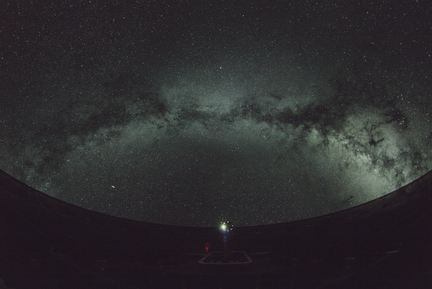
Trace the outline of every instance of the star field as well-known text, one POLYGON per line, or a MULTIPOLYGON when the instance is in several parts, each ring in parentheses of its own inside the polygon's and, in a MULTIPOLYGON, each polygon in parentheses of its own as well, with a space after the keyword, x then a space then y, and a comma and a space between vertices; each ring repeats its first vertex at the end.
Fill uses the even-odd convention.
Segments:
POLYGON ((215 226, 227 218, 240 227, 291 221, 330 213, 372 200, 411 182, 431 170, 431 125, 432 11, 427 1, 395 1, 318 3, 309 1, 91 1, 8 1, 0 10, 0 79, 3 104, 0 109, 0 169, 43 192, 79 206, 117 216, 149 222, 190 226, 215 226))

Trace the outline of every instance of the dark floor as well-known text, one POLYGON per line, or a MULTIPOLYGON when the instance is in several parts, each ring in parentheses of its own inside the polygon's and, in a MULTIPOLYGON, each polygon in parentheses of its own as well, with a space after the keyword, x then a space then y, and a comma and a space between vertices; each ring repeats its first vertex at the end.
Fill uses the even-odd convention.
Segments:
POLYGON ((222 236, 217 228, 199 228, 158 225, 117 218, 81 209, 45 195, 30 188, 0 171, 0 280, 0 286, 19 289, 36 288, 432 288, 432 217, 432 200, 430 193, 432 186, 432 172, 426 175, 415 182, 384 197, 357 207, 336 213, 311 219, 275 225, 234 228, 228 237, 231 251, 244 251, 252 262, 234 262, 237 257, 233 252, 226 265, 199 263, 205 255, 205 245, 209 243, 213 252, 223 250, 222 236))

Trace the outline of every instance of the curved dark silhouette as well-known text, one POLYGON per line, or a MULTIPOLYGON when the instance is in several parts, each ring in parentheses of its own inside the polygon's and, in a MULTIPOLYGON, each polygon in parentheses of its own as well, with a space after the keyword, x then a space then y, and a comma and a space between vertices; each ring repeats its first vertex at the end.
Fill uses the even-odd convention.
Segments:
POLYGON ((216 253, 223 250, 222 235, 218 228, 183 227, 140 222, 111 216, 87 210, 64 202, 42 193, 0 171, 0 276, 5 286, 16 288, 235 288, 432 288, 432 171, 410 184, 380 198, 346 210, 310 219, 271 225, 247 227, 234 227, 230 234, 230 254, 221 257, 216 253))

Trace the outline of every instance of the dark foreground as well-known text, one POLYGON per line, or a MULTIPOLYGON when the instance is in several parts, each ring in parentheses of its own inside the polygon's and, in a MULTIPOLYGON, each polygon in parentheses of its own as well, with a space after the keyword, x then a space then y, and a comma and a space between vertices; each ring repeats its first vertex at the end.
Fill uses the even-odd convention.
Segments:
POLYGON ((222 235, 217 228, 204 228, 182 227, 152 224, 108 216, 83 209, 52 198, 29 187, 0 171, 0 277, 3 283, 0 288, 92 288, 432 288, 432 171, 409 185, 381 198, 347 210, 311 219, 274 225, 234 228, 229 235, 229 249, 232 253, 222 258, 216 257, 205 258, 206 244, 210 245, 209 252, 223 251, 222 235))

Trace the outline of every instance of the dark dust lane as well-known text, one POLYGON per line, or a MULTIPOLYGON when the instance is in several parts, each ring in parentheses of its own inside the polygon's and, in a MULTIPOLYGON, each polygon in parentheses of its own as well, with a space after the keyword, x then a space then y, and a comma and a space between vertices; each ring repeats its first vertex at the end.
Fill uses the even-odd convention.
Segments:
POLYGON ((0 108, 0 167, 8 173, 43 192, 86 208, 132 219, 169 224, 195 226, 216 226, 221 220, 228 219, 241 226, 283 222, 320 215, 357 205, 386 194, 416 179, 431 169, 432 109, 431 87, 432 67, 432 11, 427 2, 418 0, 403 4, 381 1, 371 4, 332 3, 326 4, 303 1, 275 1, 271 4, 260 1, 209 1, 197 4, 184 1, 140 1, 130 2, 66 1, 26 4, 22 1, 10 1, 1 8, 0 80, 2 104, 0 108))

